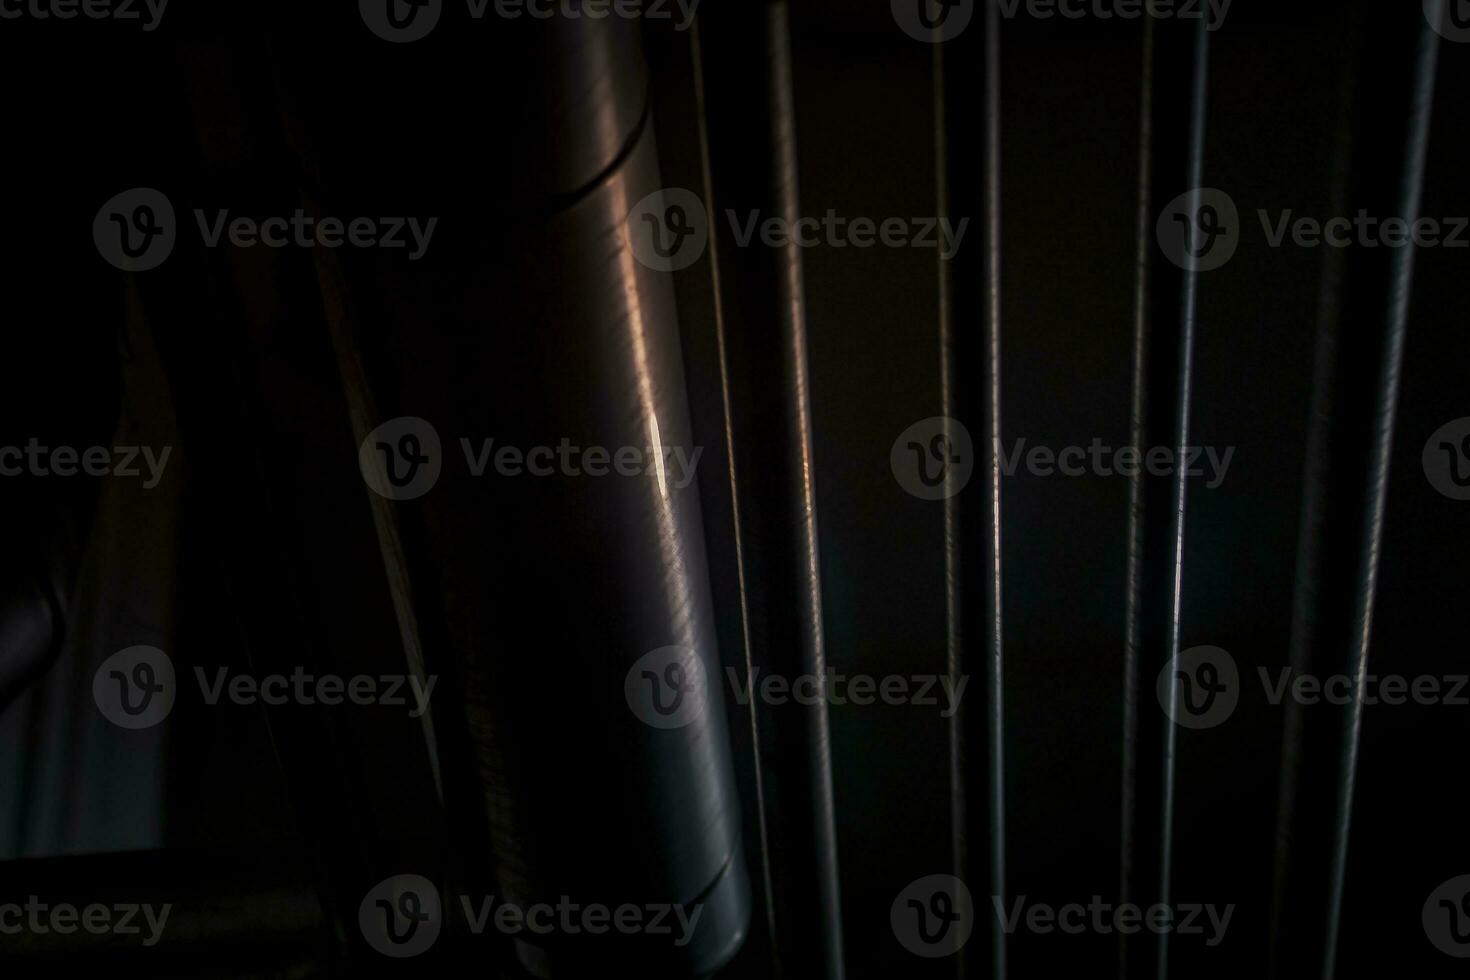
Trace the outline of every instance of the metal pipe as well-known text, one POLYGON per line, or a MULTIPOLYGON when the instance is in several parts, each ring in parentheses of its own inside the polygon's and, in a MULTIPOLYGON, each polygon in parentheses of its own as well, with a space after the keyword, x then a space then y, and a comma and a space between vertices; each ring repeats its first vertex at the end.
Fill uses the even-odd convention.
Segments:
POLYGON ((419 500, 400 502, 407 567, 430 582, 418 619, 441 636, 471 756, 445 755, 445 798, 460 806, 466 783, 473 784, 492 845, 489 866, 455 872, 473 899, 493 892, 502 905, 698 906, 691 935, 620 930, 519 934, 513 946, 522 967, 537 977, 581 976, 624 969, 688 978, 713 974, 739 950, 748 924, 749 893, 711 607, 691 431, 671 277, 640 250, 641 213, 660 187, 638 24, 622 18, 555 18, 497 25, 494 45, 508 60, 493 68, 540 94, 536 112, 505 100, 508 153, 479 164, 480 137, 437 117, 431 92, 484 86, 479 62, 427 64, 412 92, 388 81, 367 100, 415 138, 386 141, 412 150, 363 174, 355 150, 357 119, 321 102, 297 107, 301 127, 315 134, 313 159, 339 208, 343 195, 369 197, 374 175, 461 161, 435 174, 425 193, 450 205, 436 240, 442 251, 389 279, 344 262, 340 279, 381 417, 414 416, 433 426, 444 456, 437 484, 419 500), (517 449, 519 476, 503 473, 503 446, 517 449))

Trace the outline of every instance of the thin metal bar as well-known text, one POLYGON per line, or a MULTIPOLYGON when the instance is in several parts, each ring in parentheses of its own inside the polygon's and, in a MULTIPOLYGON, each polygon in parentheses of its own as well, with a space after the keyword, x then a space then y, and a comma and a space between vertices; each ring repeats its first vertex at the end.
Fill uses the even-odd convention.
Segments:
MULTIPOLYGON (((789 678, 826 676, 802 259, 798 245, 741 247, 724 222, 717 225, 720 290, 733 468, 738 487, 743 572, 752 669, 789 678)), ((844 968, 829 724, 826 703, 769 705, 754 700, 762 764, 774 915, 781 926, 773 963, 775 975, 810 980, 842 980, 844 968)), ((703 49, 713 198, 718 210, 778 216, 793 228, 799 217, 796 137, 787 3, 780 0, 761 4, 727 4, 701 11, 705 39, 720 38, 703 49), (766 111, 750 111, 757 99, 766 111)))
MULTIPOLYGON (((1170 446, 1181 460, 1188 437, 1193 335, 1195 324, 1196 272, 1166 257, 1154 237, 1160 212, 1185 194, 1188 215, 1198 214, 1203 152, 1208 40, 1205 21, 1147 19, 1142 114, 1137 283, 1131 423, 1133 447, 1142 455, 1155 446, 1170 446)), ((1123 901, 1146 907, 1170 902, 1176 728, 1169 712, 1142 710, 1153 698, 1152 679, 1163 666, 1176 664, 1179 650, 1180 584, 1186 489, 1184 467, 1168 475, 1137 472, 1130 484, 1130 520, 1125 639, 1125 707, 1123 752, 1121 891, 1123 901)), ((1168 935, 1120 935, 1119 974, 1127 980, 1168 976, 1168 935)))
MULTIPOLYGON (((723 433, 729 466, 729 483, 735 564, 739 599, 741 634, 747 683, 752 683, 756 675, 752 652, 751 629, 740 506, 740 488, 735 461, 735 435, 732 424, 732 404, 725 320, 720 299, 719 236, 711 236, 709 242, 709 265, 715 300, 713 307, 718 353, 724 423, 723 433)), ((760 847, 759 855, 768 941, 771 951, 778 949, 766 801, 764 765, 762 758, 760 716, 755 698, 750 700, 749 716, 754 762, 755 811, 760 847)), ((714 214, 708 203, 713 200, 713 178, 710 154, 702 47, 697 16, 692 26, 691 50, 700 150, 702 184, 709 218, 714 214)))
MULTIPOLYGON (((987 890, 981 909, 988 910, 992 896, 1003 902, 1006 895, 1000 469, 996 448, 1000 443, 1000 56, 998 4, 985 2, 983 26, 934 47, 936 159, 939 212, 954 222, 976 215, 985 229, 983 249, 938 260, 942 414, 982 437, 987 472, 968 492, 947 496, 944 505, 948 673, 956 686, 973 670, 983 674, 985 709, 978 718, 963 708, 954 712, 949 726, 952 857, 954 875, 964 882, 984 882, 987 890), (985 787, 986 804, 979 810, 969 805, 969 786, 985 787), (973 127, 969 107, 983 105, 983 125, 973 127), (971 839, 987 841, 979 861, 972 854, 971 839)), ((999 917, 987 915, 992 928, 978 931, 955 958, 958 977, 1006 976, 1006 936, 999 917)))
MULTIPOLYGON (((312 251, 322 299, 323 315, 335 353, 355 446, 363 444, 379 418, 353 327, 345 280, 335 253, 319 244, 312 251)), ((422 687, 429 681, 406 553, 392 502, 364 487, 364 493, 369 504, 409 675, 422 687)), ((426 756, 439 802, 443 804, 444 790, 438 739, 432 711, 424 711, 420 719, 426 756)), ((323 216, 319 202, 308 192, 303 192, 303 205, 317 221, 323 216)))
MULTIPOLYGON (((1271 976, 1283 978, 1331 978, 1335 971, 1369 643, 1413 264, 1413 247, 1355 245, 1331 251, 1325 266, 1293 616, 1291 663, 1297 674, 1352 677, 1355 696, 1346 705, 1289 703, 1284 734, 1271 937, 1271 976)), ((1402 218, 1411 225, 1418 219, 1434 82, 1438 39, 1419 5, 1364 5, 1355 8, 1360 46, 1348 138, 1337 179, 1340 213, 1402 218)))

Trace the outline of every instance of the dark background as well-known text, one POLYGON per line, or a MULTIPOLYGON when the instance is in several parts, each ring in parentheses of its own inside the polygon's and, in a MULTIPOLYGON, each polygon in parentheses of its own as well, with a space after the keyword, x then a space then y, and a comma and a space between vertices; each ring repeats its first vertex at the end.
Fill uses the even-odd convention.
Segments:
MULTIPOLYGON (((167 325, 141 320, 133 285, 94 253, 89 228, 97 207, 120 189, 179 180, 217 50, 248 60, 257 34, 287 60, 340 46, 436 102, 431 115, 489 158, 517 155, 501 118, 522 113, 531 81, 477 61, 472 39, 444 30, 397 64, 348 10, 285 38, 266 10, 206 13, 176 0, 157 34, 109 24, 0 22, 0 91, 6 92, 5 376, 0 444, 20 444, 33 432, 78 444, 119 442, 110 427, 177 441, 181 484, 154 496, 105 488, 66 658, 106 657, 120 628, 191 646, 199 663, 232 662, 260 606, 223 593, 212 574, 222 550, 248 544, 251 516, 222 536, 219 507, 193 507, 202 496, 250 511, 250 481, 219 496, 199 485, 235 479, 228 465, 188 462, 212 430, 188 418, 181 405, 220 404, 200 393, 243 373, 275 416, 242 421, 264 446, 282 446, 299 554, 249 558, 267 596, 274 576, 307 578, 323 605, 304 614, 330 659, 393 662, 384 597, 356 566, 373 562, 353 452, 334 413, 323 335, 303 332, 292 302, 315 285, 298 273, 269 274, 279 291, 244 313, 253 341, 243 372, 216 328, 227 316, 180 293, 167 325), (467 58, 456 85, 430 84, 430 64, 467 58)), ((1184 555, 1182 646, 1219 645, 1234 654, 1247 684, 1237 714, 1217 730, 1180 732, 1175 899, 1237 907, 1221 947, 1183 936, 1173 945, 1178 976, 1238 976, 1262 961, 1282 712, 1265 701, 1254 675, 1286 665, 1315 322, 1324 249, 1268 248, 1255 210, 1330 218, 1329 183, 1350 40, 1334 10, 1237 0, 1212 42, 1205 183, 1232 194, 1246 227, 1234 260, 1200 279, 1192 443, 1236 449, 1223 486, 1190 485, 1184 555)), ((1141 25, 1020 21, 1003 29, 1003 434, 1037 445, 1127 444, 1133 302, 1141 25)), ((1117 884, 1127 480, 1027 475, 1023 470, 1003 482, 1009 893, 1056 905, 1115 895, 1117 884)), ((941 510, 902 491, 887 462, 897 433, 939 410, 935 253, 928 250, 813 248, 804 253, 828 660, 845 673, 940 673, 945 665, 941 510)), ((85 698, 90 671, 65 665, 0 717, 0 858, 154 847, 301 846, 261 715, 240 708, 171 722, 164 774, 143 742, 107 747, 66 712, 65 676, 85 698)), ((1370 670, 1414 675, 1470 673, 1461 625, 1468 506, 1439 495, 1424 477, 1419 455, 1431 432, 1470 411, 1464 292, 1470 252, 1418 250, 1370 670)), ((802 212, 879 218, 935 213, 931 51, 894 27, 885 2, 829 0, 792 9, 802 212)), ((1378 706, 1365 714, 1339 976, 1458 976, 1424 938, 1419 909, 1435 886, 1470 869, 1462 802, 1468 707, 1378 706)), ((888 905, 910 880, 947 869, 946 728, 935 708, 843 706, 830 713, 846 947, 851 977, 945 976, 946 965, 915 960, 892 939, 888 905)), ((1422 214, 1470 215, 1463 106, 1470 50, 1443 43, 1422 214)), ((478 156, 431 159, 369 210, 443 214, 445 249, 425 261, 457 264, 449 187, 470 187, 478 156)), ((677 122, 686 81, 665 49, 688 41, 662 33, 650 40, 657 135, 666 175, 695 173, 695 135, 677 122)), ((1013 936, 1012 975, 1035 978, 1069 965, 1111 970, 1113 936, 1013 936)), ((383 734, 383 772, 363 779, 402 807, 379 815, 380 827, 413 826, 422 777, 383 734)), ((4 483, 3 534, 19 535, 81 489, 4 483)), ((269 197, 271 153, 253 147, 219 184, 269 197)), ((708 310, 680 309, 692 385, 711 344, 708 310)), ((409 119, 385 111, 372 173, 415 138, 409 119)), ((321 71, 322 101, 352 100, 359 80, 321 71)), ((697 410, 696 442, 717 454, 723 438, 697 410)), ((506 622, 502 641, 534 645, 536 624, 506 622)), ((732 608, 715 594, 727 635, 732 608)))

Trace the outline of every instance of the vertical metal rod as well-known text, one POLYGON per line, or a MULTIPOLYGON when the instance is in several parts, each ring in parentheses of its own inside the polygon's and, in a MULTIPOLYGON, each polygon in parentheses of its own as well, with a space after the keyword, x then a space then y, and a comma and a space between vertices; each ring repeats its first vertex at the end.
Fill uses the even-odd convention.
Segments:
MULTIPOLYGON (((962 708, 950 718, 950 768, 952 873, 963 881, 986 886, 981 911, 1005 896, 1005 829, 1000 471, 996 449, 1000 443, 1000 132, 999 6, 991 0, 984 3, 982 25, 934 47, 936 157, 939 210, 953 222, 975 217, 984 229, 984 244, 979 252, 961 252, 938 263, 942 415, 963 425, 984 442, 975 446, 988 464, 983 477, 965 492, 946 497, 944 509, 947 628, 947 668, 954 684, 973 670, 983 674, 985 709, 978 719, 962 708), (985 787, 986 805, 976 810, 969 804, 969 786, 985 787), (986 842, 979 858, 972 855, 971 840, 986 842), (977 127, 969 116, 977 104, 984 117, 977 127)), ((987 915, 992 928, 977 931, 955 960, 958 977, 1006 976, 1006 936, 998 917, 987 915)))
MULTIPOLYGON (((800 248, 794 241, 779 248, 740 244, 723 221, 710 230, 716 240, 729 421, 741 532, 741 558, 751 665, 767 675, 826 677, 804 289, 800 248)), ((829 727, 826 703, 766 705, 754 700, 766 805, 772 904, 780 929, 775 948, 774 974, 802 980, 839 980, 845 976, 829 727)), ((720 41, 703 48, 712 193, 711 211, 778 216, 791 227, 799 220, 797 149, 787 4, 781 0, 757 4, 727 4, 701 11, 703 37, 720 41)))
MULTIPOLYGON (((1160 212, 1186 194, 1186 213, 1197 215, 1202 171, 1208 43, 1205 21, 1146 19, 1139 198, 1138 259, 1131 423, 1133 446, 1141 455, 1156 446, 1171 446, 1181 460, 1188 433, 1197 274, 1165 256, 1154 235, 1160 212)), ((1170 901, 1175 742, 1177 733, 1169 712, 1149 710, 1156 673, 1177 661, 1179 651, 1180 589, 1186 484, 1182 466, 1169 475, 1154 475, 1140 469, 1131 480, 1125 640, 1125 694, 1121 869, 1121 900, 1145 907, 1170 901)), ((1168 976, 1168 934, 1120 936, 1120 976, 1127 980, 1168 976)))
MULTIPOLYGON (((363 444, 379 417, 355 333, 345 279, 335 253, 319 244, 312 251, 322 300, 323 314, 336 357, 355 446, 363 444)), ((369 504, 409 675, 421 686, 429 682, 406 553, 392 502, 364 487, 364 493, 369 504)), ((420 721, 427 758, 439 803, 444 802, 444 787, 433 712, 423 711, 420 721)), ((311 193, 303 191, 303 206, 318 221, 321 217, 321 206, 311 193)))
MULTIPOLYGON (((725 319, 720 301, 720 254, 718 236, 709 236, 710 272, 715 297, 714 310, 724 421, 723 432, 729 467, 734 552, 739 600, 741 630, 747 682, 753 683, 757 675, 753 658, 749 604, 749 584, 746 578, 740 505, 740 486, 735 464, 735 435, 732 423, 732 402, 725 319)), ((755 807, 760 848, 759 856, 768 942, 772 952, 778 948, 764 773, 765 763, 762 758, 760 716, 755 699, 750 699, 749 716, 754 764, 755 807)), ((692 25, 691 51, 700 149, 702 186, 709 220, 713 223, 713 180, 708 131, 708 109, 705 91, 704 66, 698 18, 692 25)))
MULTIPOLYGON (((1283 744, 1271 937, 1271 977, 1329 979, 1335 971, 1369 643, 1412 273, 1413 247, 1356 243, 1330 252, 1325 266, 1293 614, 1291 663, 1297 673, 1354 677, 1354 696, 1346 705, 1288 705, 1283 744)), ((1438 42, 1420 5, 1361 5, 1354 20, 1360 39, 1345 152, 1340 157, 1337 200, 1341 214, 1403 219, 1410 227, 1418 219, 1438 42)))

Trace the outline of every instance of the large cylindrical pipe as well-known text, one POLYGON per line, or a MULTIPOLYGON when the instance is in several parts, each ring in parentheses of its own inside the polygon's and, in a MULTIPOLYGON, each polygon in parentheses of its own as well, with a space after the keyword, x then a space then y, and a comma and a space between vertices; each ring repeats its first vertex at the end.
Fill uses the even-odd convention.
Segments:
MULTIPOLYGON (((513 944, 522 966, 537 976, 559 978, 627 971, 666 977, 705 977, 725 964, 745 939, 750 900, 719 668, 695 472, 704 448, 693 445, 671 277, 656 255, 634 247, 647 218, 663 218, 659 173, 638 24, 622 18, 561 18, 459 26, 487 47, 477 55, 393 48, 405 71, 389 79, 368 75, 350 107, 320 98, 306 77, 290 78, 294 127, 322 210, 346 214, 361 202, 441 217, 430 251, 412 265, 395 256, 342 255, 343 308, 372 384, 378 424, 409 416, 431 427, 442 449, 442 474, 422 498, 396 501, 430 672, 445 675, 435 713, 454 701, 461 723, 439 726, 450 808, 476 797, 491 839, 492 873, 475 862, 451 884, 475 905, 492 894, 503 906, 640 907, 645 927, 585 929, 518 930, 513 944), (433 93, 466 87, 486 93, 486 116, 471 129, 448 115, 433 93), (469 752, 453 745, 462 729, 469 752)), ((361 62, 381 66, 381 50, 361 62)))

